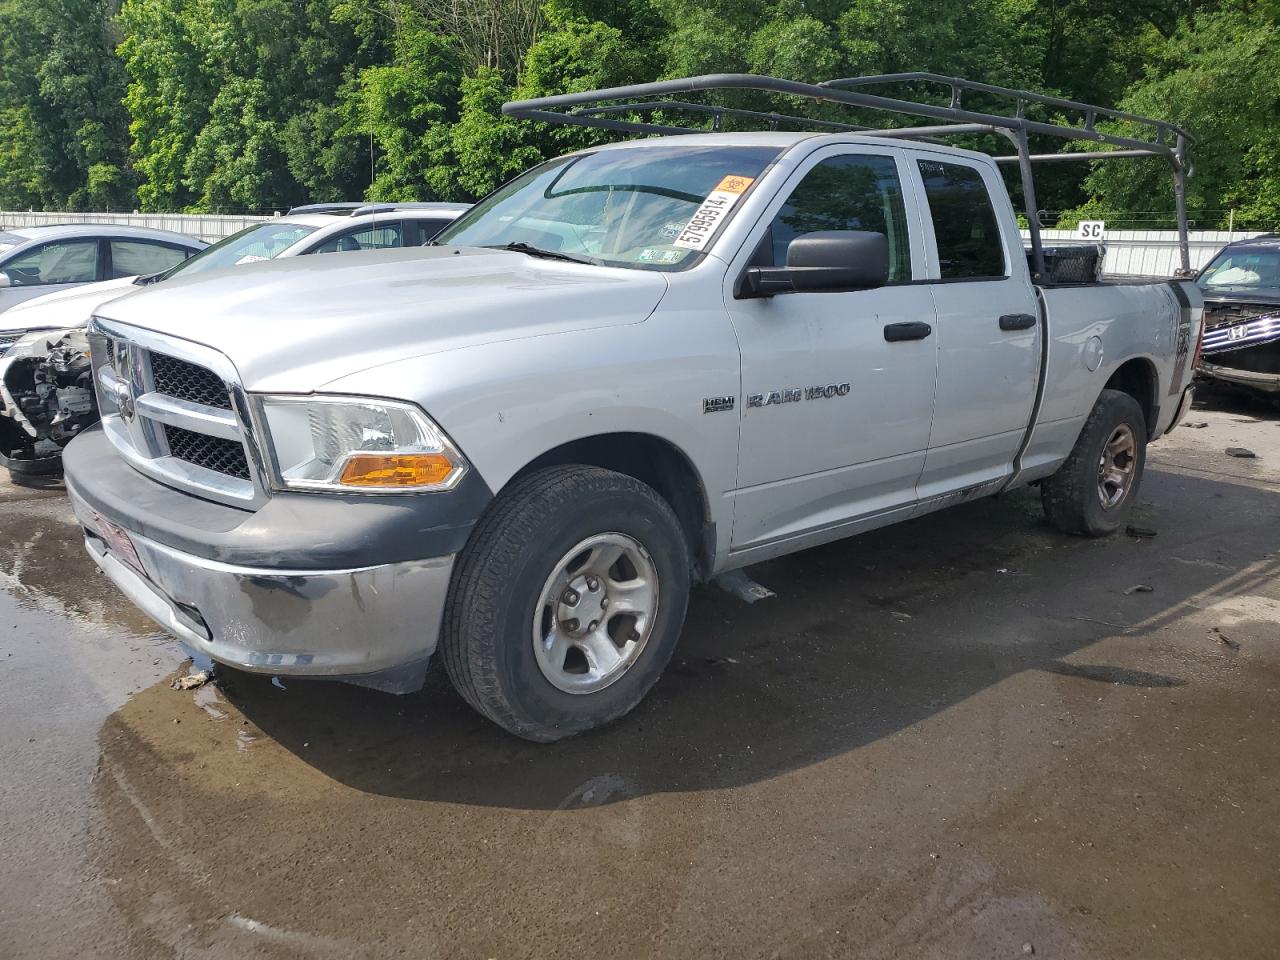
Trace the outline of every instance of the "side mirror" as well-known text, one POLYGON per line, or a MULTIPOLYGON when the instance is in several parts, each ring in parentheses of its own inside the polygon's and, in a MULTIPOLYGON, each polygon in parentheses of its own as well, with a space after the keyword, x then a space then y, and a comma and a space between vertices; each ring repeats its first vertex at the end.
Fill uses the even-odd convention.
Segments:
POLYGON ((0 271, 0 289, 7 288, 12 286, 12 281, 10 276, 5 271, 0 271))
POLYGON ((863 231, 820 231, 803 234, 794 238, 787 247, 787 263, 785 267, 750 267, 745 273, 738 294, 738 298, 759 298, 787 292, 845 292, 878 288, 887 283, 889 270, 888 238, 882 233, 863 231))

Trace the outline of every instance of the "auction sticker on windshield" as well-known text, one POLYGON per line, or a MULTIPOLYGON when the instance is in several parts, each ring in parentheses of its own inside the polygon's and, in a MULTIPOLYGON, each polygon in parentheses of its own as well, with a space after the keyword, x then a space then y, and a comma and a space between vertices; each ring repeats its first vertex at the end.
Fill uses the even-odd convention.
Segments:
POLYGON ((679 237, 673 241, 673 246, 696 250, 704 249, 717 228, 752 183, 755 178, 731 175, 723 178, 706 198, 681 231, 679 237))

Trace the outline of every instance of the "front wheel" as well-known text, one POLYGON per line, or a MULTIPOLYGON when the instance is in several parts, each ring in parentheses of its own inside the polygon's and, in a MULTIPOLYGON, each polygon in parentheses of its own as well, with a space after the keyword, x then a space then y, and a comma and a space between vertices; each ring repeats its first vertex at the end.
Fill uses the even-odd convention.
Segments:
POLYGON ((690 585, 689 551, 672 508, 649 486, 627 475, 592 467, 566 466, 541 469, 512 483, 481 520, 459 560, 446 609, 441 651, 451 682, 474 708, 515 735, 537 741, 552 741, 608 723, 630 711, 652 687, 670 659, 684 619, 690 585))
POLYGON ((1127 519, 1136 500, 1145 465, 1147 428, 1143 409, 1133 397, 1123 392, 1106 389, 1101 394, 1084 426, 1070 455, 1057 472, 1041 483, 1042 504, 1049 521, 1059 529, 1070 534, 1098 537, 1115 532, 1127 519))

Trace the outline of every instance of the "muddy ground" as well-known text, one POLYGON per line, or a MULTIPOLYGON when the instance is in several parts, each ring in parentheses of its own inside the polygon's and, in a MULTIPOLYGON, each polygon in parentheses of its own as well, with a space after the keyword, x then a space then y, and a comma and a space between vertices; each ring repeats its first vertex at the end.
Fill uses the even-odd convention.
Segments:
POLYGON ((613 728, 553 746, 533 746, 500 733, 439 686, 406 699, 338 685, 224 675, 217 685, 180 693, 168 681, 185 668, 183 652, 128 606, 87 560, 60 489, 0 488, 0 957, 222 957, 417 958, 694 957, 1021 958, 1276 958, 1280 939, 1280 416, 1248 402, 1218 400, 1153 449, 1136 522, 1157 536, 1091 541, 1061 537, 1044 526, 1034 490, 979 503, 752 569, 779 597, 750 608, 711 587, 697 592, 674 667, 634 715, 613 728), (1258 459, 1228 458, 1232 446, 1252 448, 1258 459))

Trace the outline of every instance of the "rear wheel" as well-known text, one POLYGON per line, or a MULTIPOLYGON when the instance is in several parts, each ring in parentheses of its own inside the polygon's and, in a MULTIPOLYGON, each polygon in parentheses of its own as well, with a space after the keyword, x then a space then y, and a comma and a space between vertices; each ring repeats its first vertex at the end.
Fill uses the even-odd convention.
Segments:
POLYGON ((482 519, 458 562, 446 610, 441 651, 451 682, 474 708, 511 732, 531 740, 551 741, 608 723, 630 711, 651 688, 671 657, 684 617, 690 582, 689 552, 678 522, 669 505, 650 487, 629 476, 593 467, 563 466, 537 471, 511 484, 482 519))
POLYGON ((1109 389, 1103 391, 1085 424, 1070 455, 1056 473, 1042 482, 1041 488, 1043 508, 1050 522, 1065 533, 1088 536, 1102 536, 1115 532, 1128 518, 1136 500, 1145 464, 1147 425, 1142 408, 1131 395, 1109 389))

